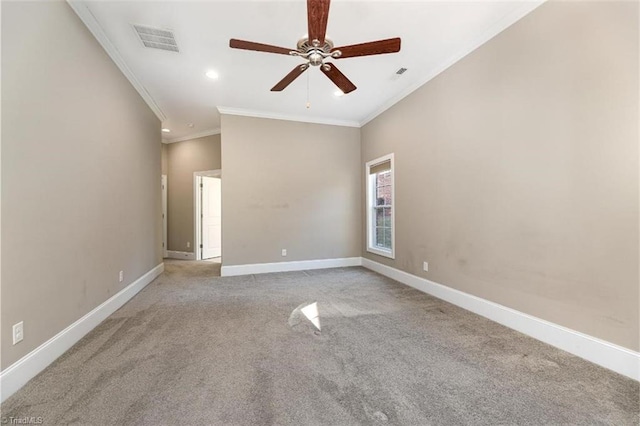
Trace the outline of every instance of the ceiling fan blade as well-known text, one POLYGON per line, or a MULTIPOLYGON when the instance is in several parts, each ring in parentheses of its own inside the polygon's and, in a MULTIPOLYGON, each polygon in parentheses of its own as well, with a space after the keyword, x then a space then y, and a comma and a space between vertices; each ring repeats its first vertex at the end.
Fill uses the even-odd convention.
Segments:
POLYGON ((281 47, 275 46, 259 43, 241 40, 235 39, 230 39, 229 47, 233 48, 246 50, 257 51, 289 55, 289 53, 294 49, 289 49, 281 47))
POLYGON ((324 44, 328 19, 330 3, 330 0, 307 0, 308 28, 308 37, 311 44, 314 40, 318 40, 320 48, 324 44))
POLYGON ((297 66, 279 82, 270 90, 273 91, 281 91, 287 87, 291 83, 304 72, 308 69, 309 65, 307 64, 303 64, 297 66))
POLYGON ((342 54, 338 57, 336 59, 383 54, 394 53, 400 51, 401 45, 401 38, 393 38, 382 40, 334 48, 333 47, 332 52, 339 50, 342 54))
POLYGON ((339 71, 335 65, 331 63, 326 63, 330 69, 326 70, 324 65, 320 67, 321 71, 344 93, 346 94, 356 90, 357 87, 343 74, 339 71))

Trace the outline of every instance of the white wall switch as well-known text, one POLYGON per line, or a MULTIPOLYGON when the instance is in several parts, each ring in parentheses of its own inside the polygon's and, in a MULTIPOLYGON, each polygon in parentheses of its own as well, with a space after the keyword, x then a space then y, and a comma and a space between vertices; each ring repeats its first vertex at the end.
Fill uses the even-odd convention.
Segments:
POLYGON ((17 344, 18 343, 23 340, 24 336, 23 321, 13 325, 13 345, 17 344))
POLYGON ((287 251, 286 249, 282 249, 282 255, 283 257, 287 256, 287 251))
POLYGON ((119 271, 119 282, 123 282, 123 280, 124 276, 123 271, 119 271))
POLYGON ((424 271, 428 271, 428 262, 423 262, 423 269, 424 271))
POLYGON ((190 242, 187 242, 186 246, 188 247, 186 248, 190 248, 190 242))

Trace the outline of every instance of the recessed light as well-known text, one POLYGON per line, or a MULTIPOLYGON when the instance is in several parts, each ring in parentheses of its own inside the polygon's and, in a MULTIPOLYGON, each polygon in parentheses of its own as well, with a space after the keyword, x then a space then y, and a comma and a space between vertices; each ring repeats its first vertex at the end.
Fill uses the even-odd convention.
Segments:
POLYGON ((194 126, 194 124, 192 123, 188 123, 188 127, 191 128, 195 127, 194 126))
POLYGON ((162 132, 167 133, 171 132, 169 131, 171 130, 167 128, 163 128, 162 131, 162 132))
POLYGON ((340 90, 338 90, 334 92, 334 95, 338 97, 340 97, 344 95, 344 93, 340 90))
POLYGON ((216 71, 212 70, 208 70, 205 75, 209 78, 212 79, 218 79, 219 77, 218 73, 216 71))

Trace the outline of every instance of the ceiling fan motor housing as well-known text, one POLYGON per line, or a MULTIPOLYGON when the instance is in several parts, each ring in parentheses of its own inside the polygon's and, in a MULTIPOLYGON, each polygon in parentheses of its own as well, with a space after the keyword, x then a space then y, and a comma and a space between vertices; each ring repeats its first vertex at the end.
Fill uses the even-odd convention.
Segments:
POLYGON ((330 39, 326 38, 323 46, 315 46, 311 43, 307 37, 300 39, 297 43, 297 50, 301 53, 306 53, 312 50, 320 50, 326 53, 330 53, 331 49, 333 49, 334 45, 330 39))
POLYGON ((301 38, 297 44, 297 51, 291 53, 294 55, 306 58, 311 66, 318 66, 322 65, 325 58, 332 56, 331 50, 333 49, 334 45, 330 39, 326 38, 324 43, 321 47, 317 40, 310 41, 308 38, 301 38))

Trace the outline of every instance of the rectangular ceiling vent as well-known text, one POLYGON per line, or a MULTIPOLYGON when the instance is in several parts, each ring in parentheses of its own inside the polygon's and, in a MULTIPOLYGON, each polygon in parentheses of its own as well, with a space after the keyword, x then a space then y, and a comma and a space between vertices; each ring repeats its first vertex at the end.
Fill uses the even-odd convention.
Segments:
POLYGON ((394 81, 400 79, 400 78, 407 70, 407 68, 401 67, 391 76, 390 80, 394 81))
POLYGON ((133 26, 139 38, 145 47, 175 52, 179 52, 178 47, 173 32, 166 30, 133 24, 133 26))

